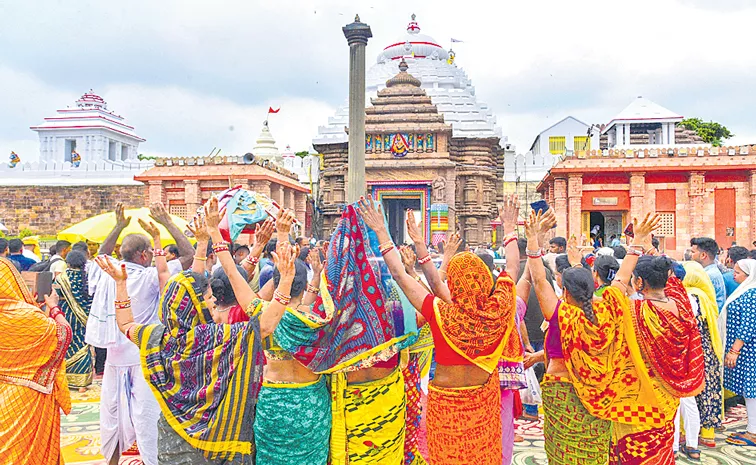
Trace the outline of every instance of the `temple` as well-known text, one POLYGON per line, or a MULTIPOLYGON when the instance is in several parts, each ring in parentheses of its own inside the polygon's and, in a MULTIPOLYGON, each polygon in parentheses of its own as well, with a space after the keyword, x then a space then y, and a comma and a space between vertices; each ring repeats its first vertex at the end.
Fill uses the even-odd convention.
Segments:
MULTIPOLYGON (((404 225, 404 211, 409 208, 415 210, 422 224, 427 242, 438 243, 449 230, 458 230, 470 245, 490 242, 496 223, 491 221, 495 216, 496 202, 501 199, 505 151, 510 149, 490 110, 476 99, 474 89, 466 75, 454 62, 453 52, 444 50, 432 37, 421 34, 414 15, 404 35, 384 48, 377 61, 367 72, 366 90, 369 98, 366 110, 366 175, 369 193, 381 201, 388 217, 390 232, 397 243, 409 242, 404 225)), ((318 134, 313 140, 313 147, 323 158, 323 168, 320 174, 320 209, 322 213, 322 231, 328 234, 344 209, 348 146, 348 108, 342 106, 326 125, 318 127, 318 134)))
POLYGON ((556 209, 558 223, 556 234, 567 237, 573 235, 587 239, 595 232, 606 242, 612 235, 620 236, 632 218, 640 218, 644 212, 658 212, 662 217, 662 227, 656 234, 660 241, 660 248, 675 258, 681 258, 692 237, 706 236, 715 238, 722 249, 736 243, 747 246, 756 239, 756 146, 714 147, 705 143, 696 133, 676 124, 684 118, 646 99, 639 97, 607 124, 600 127, 600 149, 578 150, 554 155, 556 162, 537 187, 537 191, 556 209))
POLYGON ((280 152, 276 144, 276 141, 271 132, 267 118, 263 123, 261 131, 251 152, 257 160, 266 160, 281 166, 295 175, 300 183, 311 186, 311 190, 316 191, 319 176, 320 160, 318 156, 312 155, 307 155, 303 157, 299 157, 292 151, 291 147, 287 145, 284 152, 280 152))

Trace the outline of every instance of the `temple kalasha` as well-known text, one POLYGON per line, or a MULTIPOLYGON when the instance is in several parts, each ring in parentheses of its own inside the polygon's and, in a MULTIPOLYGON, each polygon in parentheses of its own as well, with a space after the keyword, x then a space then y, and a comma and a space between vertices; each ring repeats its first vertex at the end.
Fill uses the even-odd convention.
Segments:
MULTIPOLYGON (((505 151, 509 148, 488 106, 477 101, 473 88, 463 70, 454 65, 454 51, 446 51, 432 37, 422 34, 413 14, 405 35, 385 48, 367 74, 366 88, 370 103, 366 109, 366 176, 369 193, 379 200, 387 214, 390 232, 397 243, 408 241, 404 221, 406 209, 413 209, 422 225, 427 242, 439 243, 449 231, 459 230, 469 244, 487 243, 491 240, 497 201, 501 201, 505 151)), ((342 107, 326 126, 320 127, 312 146, 324 158, 320 176, 320 206, 323 216, 323 231, 327 234, 335 225, 345 205, 345 185, 348 168, 348 110, 342 107)))
MULTIPOLYGON (((567 151, 564 135, 552 134, 545 143, 552 149, 555 162, 536 189, 556 210, 558 222, 556 235, 588 238, 595 232, 606 241, 612 235, 620 236, 629 222, 647 212, 658 212, 662 215, 663 226, 657 233, 661 249, 674 257, 681 258, 692 237, 711 236, 725 249, 735 243, 748 246, 756 237, 756 146, 716 147, 704 143, 697 134, 677 124, 684 118, 643 97, 639 97, 617 116, 598 129, 599 146, 582 145, 567 151)), ((586 134, 579 134, 581 143, 585 141, 586 134)))

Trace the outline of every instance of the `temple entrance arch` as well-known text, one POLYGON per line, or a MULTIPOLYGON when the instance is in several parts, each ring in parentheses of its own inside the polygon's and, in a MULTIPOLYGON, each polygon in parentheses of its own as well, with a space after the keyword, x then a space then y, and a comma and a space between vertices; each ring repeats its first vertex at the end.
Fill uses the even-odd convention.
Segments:
POLYGON ((369 182, 371 192, 374 198, 381 204, 386 216, 389 232, 395 244, 399 245, 411 242, 407 233, 405 221, 407 209, 413 209, 418 222, 422 221, 421 229, 424 235, 425 243, 429 243, 430 231, 429 213, 430 205, 430 181, 426 184, 394 184, 382 182, 373 184, 369 182))

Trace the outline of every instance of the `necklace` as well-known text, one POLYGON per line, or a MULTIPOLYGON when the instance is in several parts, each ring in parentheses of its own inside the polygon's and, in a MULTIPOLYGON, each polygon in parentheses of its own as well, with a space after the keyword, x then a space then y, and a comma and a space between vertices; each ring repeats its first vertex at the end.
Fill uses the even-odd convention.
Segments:
POLYGON ((645 300, 663 303, 667 303, 669 302, 669 298, 667 297, 661 298, 657 298, 645 297, 645 300))

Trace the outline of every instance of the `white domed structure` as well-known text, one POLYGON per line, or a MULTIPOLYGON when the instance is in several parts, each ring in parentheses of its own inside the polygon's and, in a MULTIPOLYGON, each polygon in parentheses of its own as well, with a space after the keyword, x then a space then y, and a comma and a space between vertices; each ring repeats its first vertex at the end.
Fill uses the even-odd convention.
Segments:
MULTIPOLYGON (((386 87, 386 81, 396 75, 398 62, 403 59, 408 63, 411 75, 421 80, 421 86, 444 117, 444 121, 452 126, 453 137, 476 138, 500 137, 500 145, 505 146, 507 141, 500 127, 496 125, 496 118, 486 104, 478 101, 475 95, 475 90, 465 72, 455 64, 453 51, 447 51, 432 37, 422 33, 414 14, 405 33, 386 46, 378 56, 376 62, 366 73, 366 85, 367 101, 376 96, 378 91, 386 87)), ((313 140, 313 144, 330 144, 348 142, 348 136, 344 129, 348 124, 348 105, 344 104, 329 121, 327 125, 318 127, 318 135, 313 140)))
POLYGON ((280 154, 268 125, 268 121, 265 120, 260 134, 252 151, 255 157, 276 161, 280 161, 280 154))

